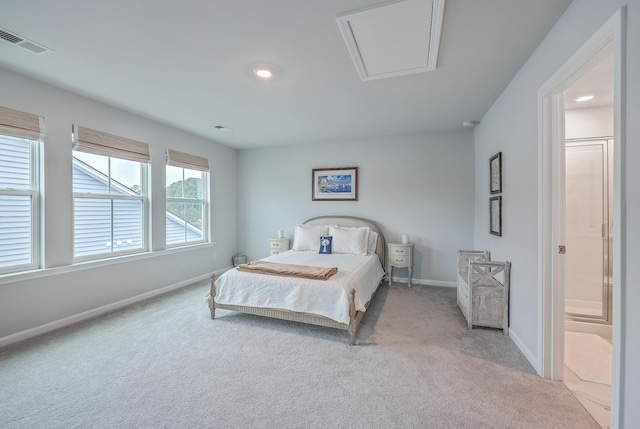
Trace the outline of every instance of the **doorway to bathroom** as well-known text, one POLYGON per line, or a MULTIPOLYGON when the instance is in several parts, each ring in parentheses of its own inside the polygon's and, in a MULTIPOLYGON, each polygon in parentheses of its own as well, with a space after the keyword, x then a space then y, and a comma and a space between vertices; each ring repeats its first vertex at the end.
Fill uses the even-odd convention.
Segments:
POLYGON ((585 408, 603 428, 608 428, 610 420, 612 359, 612 299, 614 291, 614 280, 612 274, 612 252, 613 248, 611 191, 611 156, 613 148, 613 138, 595 139, 570 139, 565 142, 566 184, 565 239, 567 250, 565 261, 565 294, 564 383, 585 408))
POLYGON ((597 398, 589 392, 573 390, 576 397, 597 403, 598 407, 606 413, 600 416, 589 410, 602 427, 617 427, 620 415, 621 371, 620 344, 622 309, 619 298, 624 295, 626 283, 619 275, 625 257, 621 239, 627 231, 621 206, 624 199, 624 166, 622 162, 625 136, 622 132, 624 82, 622 73, 624 60, 624 9, 620 9, 538 89, 539 100, 540 164, 539 196, 541 201, 539 246, 540 254, 540 316, 539 347, 541 362, 539 372, 543 377, 563 381, 570 387, 573 372, 576 381, 588 383, 592 386, 604 387, 597 398), (594 263, 602 276, 598 292, 599 299, 584 295, 571 295, 570 285, 566 287, 567 271, 572 272, 567 255, 583 250, 576 240, 571 246, 566 241, 573 225, 572 219, 566 216, 568 192, 574 192, 566 187, 573 179, 566 174, 567 158, 587 158, 600 166, 600 176, 606 175, 614 190, 600 188, 600 199, 607 199, 607 204, 613 209, 607 214, 600 214, 601 220, 608 217, 608 221, 598 221, 598 227, 591 227, 597 234, 600 246, 608 240, 610 248, 607 256, 602 252, 592 257, 592 262, 585 270, 591 269, 594 263), (610 106, 595 106, 589 109, 569 105, 580 102, 570 92, 584 77, 597 68, 604 59, 612 56, 612 66, 607 79, 613 101, 610 106), (589 381, 583 370, 569 371, 566 360, 572 360, 571 368, 594 356, 605 356, 603 365, 597 362, 593 365, 606 380, 589 381), (597 131, 598 122, 585 118, 584 113, 592 112, 609 108, 609 121, 612 125, 608 131, 597 131), (573 339, 587 334, 606 350, 604 354, 590 352, 591 347, 573 339), (570 125, 573 116, 583 116, 580 135, 571 135, 570 125), (586 327, 607 330, 607 334, 586 332, 579 330, 586 327), (585 155, 588 151, 599 152, 598 156, 585 155), (610 162, 602 167, 605 158, 610 162))
POLYGON ((614 52, 612 43, 598 55, 598 60, 583 69, 582 75, 563 92, 564 116, 564 244, 566 251, 564 255, 564 383, 601 426, 609 428, 611 399, 612 350, 612 301, 614 290, 613 267, 613 215, 614 85, 614 52))

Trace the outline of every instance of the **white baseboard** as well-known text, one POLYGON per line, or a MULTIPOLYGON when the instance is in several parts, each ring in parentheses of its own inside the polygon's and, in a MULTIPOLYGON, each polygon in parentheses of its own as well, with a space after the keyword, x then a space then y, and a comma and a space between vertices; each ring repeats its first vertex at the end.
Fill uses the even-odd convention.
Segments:
POLYGON ((119 309, 181 288, 190 285, 201 282, 210 278, 212 274, 218 275, 229 269, 229 266, 213 273, 192 278, 129 298, 86 311, 32 328, 9 335, 0 339, 0 347, 6 346, 21 341, 76 323, 119 309))
POLYGON ((528 349, 517 335, 513 330, 509 329, 509 336, 518 348, 533 367, 540 377, 542 373, 538 358, 528 349))
POLYGON ((585 322, 569 320, 565 320, 565 331, 572 331, 577 332, 592 333, 600 336, 609 341, 611 341, 612 337, 612 325, 585 322))
MULTIPOLYGON (((457 287, 457 283, 448 281, 441 281, 425 279, 412 279, 412 285, 414 284, 434 286, 453 287, 457 287)), ((407 283, 408 278, 404 277, 399 277, 393 276, 393 282, 407 283)), ((388 281, 388 275, 385 280, 388 281)))

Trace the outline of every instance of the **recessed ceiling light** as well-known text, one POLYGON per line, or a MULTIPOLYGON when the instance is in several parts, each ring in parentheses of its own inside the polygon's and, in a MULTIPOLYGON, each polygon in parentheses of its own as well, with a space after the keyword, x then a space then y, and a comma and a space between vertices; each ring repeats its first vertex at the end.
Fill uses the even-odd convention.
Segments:
POLYGON ((594 98, 594 95, 586 95, 579 97, 574 100, 577 102, 582 102, 590 100, 594 98))
POLYGON ((272 78, 274 73, 272 69, 265 67, 259 67, 254 69, 254 72, 256 76, 260 79, 264 80, 268 80, 272 78))
POLYGON ((476 120, 472 120, 474 121, 465 121, 463 122, 463 126, 467 128, 472 128, 479 124, 480 122, 476 120))

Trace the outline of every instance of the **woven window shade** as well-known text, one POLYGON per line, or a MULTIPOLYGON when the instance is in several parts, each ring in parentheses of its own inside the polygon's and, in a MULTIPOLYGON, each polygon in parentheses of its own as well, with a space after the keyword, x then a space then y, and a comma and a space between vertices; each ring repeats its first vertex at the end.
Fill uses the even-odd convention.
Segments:
POLYGON ((36 115, 15 110, 0 106, 0 134, 4 135, 32 140, 42 140, 44 137, 45 126, 44 125, 44 118, 36 115))
POLYGON ((209 162, 207 158, 200 157, 177 151, 168 148, 167 153, 167 165, 184 168, 201 171, 205 172, 210 170, 209 162))
POLYGON ((150 149, 148 144, 83 127, 77 126, 73 126, 73 149, 79 151, 100 155, 147 163, 150 162, 150 149))

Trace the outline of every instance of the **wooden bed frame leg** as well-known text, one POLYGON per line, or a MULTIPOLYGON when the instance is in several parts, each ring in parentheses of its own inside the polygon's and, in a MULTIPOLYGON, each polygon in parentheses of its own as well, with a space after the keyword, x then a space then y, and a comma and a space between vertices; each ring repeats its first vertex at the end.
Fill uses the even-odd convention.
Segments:
POLYGON ((215 282, 215 274, 212 274, 211 279, 210 295, 208 299, 208 303, 210 308, 211 314, 211 318, 215 320, 215 298, 216 290, 214 282, 215 282))
POLYGON ((356 337, 357 323, 356 318, 355 297, 356 291, 352 288, 350 292, 349 299, 349 311, 350 321, 348 330, 350 334, 350 345, 356 345, 356 337))

